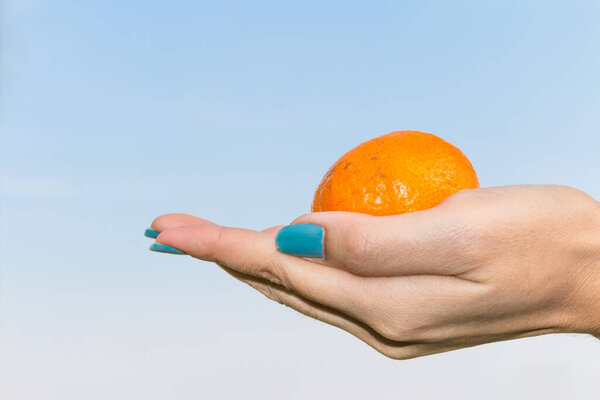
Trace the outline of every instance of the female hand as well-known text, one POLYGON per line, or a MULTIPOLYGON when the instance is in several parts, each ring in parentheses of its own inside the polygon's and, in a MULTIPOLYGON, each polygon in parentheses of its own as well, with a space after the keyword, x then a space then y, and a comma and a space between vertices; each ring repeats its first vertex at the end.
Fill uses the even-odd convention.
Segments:
POLYGON ((309 316, 344 329, 392 359, 404 359, 497 341, 549 333, 567 332, 588 333, 600 337, 600 203, 581 192, 567 187, 530 185, 479 189, 460 192, 430 210, 394 216, 380 217, 344 212, 313 213, 299 217, 288 227, 273 227, 261 232, 220 226, 199 218, 183 214, 170 214, 156 218, 150 227, 160 232, 157 243, 173 247, 199 259, 215 262, 236 278, 248 284, 270 298, 309 316))

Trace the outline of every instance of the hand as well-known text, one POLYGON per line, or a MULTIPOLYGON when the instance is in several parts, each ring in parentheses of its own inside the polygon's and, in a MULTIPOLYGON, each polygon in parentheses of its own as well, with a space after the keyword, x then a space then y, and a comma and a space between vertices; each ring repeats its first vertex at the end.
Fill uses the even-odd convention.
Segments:
MULTIPOLYGON (((510 186, 462 191, 433 209, 403 215, 380 217, 344 212, 311 213, 296 219, 292 224, 314 224, 305 227, 324 230, 323 244, 324 258, 308 258, 281 253, 276 246, 277 233, 298 231, 298 227, 273 227, 261 232, 220 226, 199 218, 183 214, 164 215, 154 220, 151 227, 160 232, 156 242, 171 246, 199 259, 215 262, 236 278, 248 284, 270 298, 309 316, 344 329, 391 358, 404 359, 497 341, 549 333, 572 332, 600 335, 600 203, 575 189, 559 186, 510 186)), ((303 227, 294 237, 301 241, 303 227)))

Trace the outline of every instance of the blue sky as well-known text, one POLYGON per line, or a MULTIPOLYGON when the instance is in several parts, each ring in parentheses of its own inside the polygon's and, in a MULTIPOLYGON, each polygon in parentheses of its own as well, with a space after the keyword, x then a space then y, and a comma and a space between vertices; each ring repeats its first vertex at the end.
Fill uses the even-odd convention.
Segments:
POLYGON ((346 334, 272 304, 208 263, 150 253, 142 232, 155 216, 168 212, 189 212, 223 224, 257 229, 288 222, 309 210, 312 195, 324 172, 340 155, 364 140, 395 130, 412 129, 436 133, 460 147, 471 159, 484 186, 524 183, 556 183, 574 186, 600 199, 598 148, 600 144, 600 4, 595 1, 372 1, 235 2, 77 1, 5 0, 2 5, 0 91, 1 172, 0 395, 11 399, 70 398, 114 396, 113 387, 126 398, 144 395, 148 399, 195 398, 203 394, 237 394, 229 378, 267 398, 327 398, 349 378, 360 383, 345 398, 362 397, 374 390, 380 398, 395 398, 401 393, 469 398, 467 377, 476 376, 481 388, 511 386, 518 392, 498 392, 498 399, 535 389, 543 381, 549 394, 563 393, 584 398, 597 391, 599 344, 580 337, 549 337, 497 344, 403 363, 388 362, 346 334), (359 379, 353 363, 363 364, 372 377, 359 379), (441 385, 422 388, 430 370, 441 385), (267 375, 270 389, 261 389, 267 375))

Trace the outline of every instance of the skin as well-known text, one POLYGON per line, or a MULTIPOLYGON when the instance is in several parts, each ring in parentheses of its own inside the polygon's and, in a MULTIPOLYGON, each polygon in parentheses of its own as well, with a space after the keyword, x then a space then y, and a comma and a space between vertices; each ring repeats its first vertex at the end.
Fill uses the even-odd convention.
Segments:
POLYGON ((458 193, 432 209, 408 214, 380 217, 344 212, 323 212, 303 215, 291 223, 313 223, 325 228, 325 259, 309 259, 283 254, 276 249, 275 238, 280 226, 258 231, 225 227, 188 214, 167 214, 155 219, 150 227, 161 232, 156 242, 177 248, 198 259, 216 263, 234 277, 248 284, 269 298, 314 318, 346 330, 391 359, 405 359, 498 341, 551 333, 586 333, 600 338, 600 203, 580 191, 564 186, 525 185, 466 190, 458 193))

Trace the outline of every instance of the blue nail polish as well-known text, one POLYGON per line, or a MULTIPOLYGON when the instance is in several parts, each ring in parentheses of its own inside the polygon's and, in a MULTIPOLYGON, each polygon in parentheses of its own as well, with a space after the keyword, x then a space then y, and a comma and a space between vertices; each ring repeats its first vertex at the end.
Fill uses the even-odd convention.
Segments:
POLYGON ((324 258, 323 240, 324 230, 321 226, 313 224, 294 224, 283 227, 279 232, 276 239, 276 243, 278 250, 284 253, 297 256, 319 258, 324 258))
POLYGON ((151 245, 149 249, 152 251, 166 253, 173 254, 177 254, 181 255, 186 254, 183 252, 173 247, 161 244, 155 243, 151 245))
POLYGON ((157 231, 152 229, 146 229, 144 235, 149 238, 156 238, 159 234, 160 232, 157 231))

